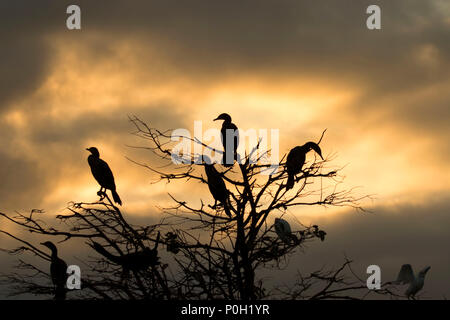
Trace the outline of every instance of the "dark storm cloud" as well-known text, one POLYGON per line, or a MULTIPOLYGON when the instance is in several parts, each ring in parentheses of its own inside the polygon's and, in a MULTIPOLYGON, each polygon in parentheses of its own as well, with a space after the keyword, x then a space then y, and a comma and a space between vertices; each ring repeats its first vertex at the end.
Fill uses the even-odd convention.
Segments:
POLYGON ((22 206, 23 204, 38 205, 48 186, 48 182, 45 178, 44 174, 39 170, 36 170, 35 164, 30 160, 19 157, 15 157, 7 153, 8 150, 5 151, 0 151, 1 164, 0 169, 1 185, 0 190, 0 204, 1 210, 7 209, 26 210, 32 209, 28 205, 22 206))
MULTIPOLYGON (((375 1, 382 8, 383 30, 370 32, 365 26, 365 10, 373 1, 284 1, 135 1, 131 4, 121 1, 78 1, 82 9, 82 31, 77 33, 64 30, 65 6, 61 3, 41 1, 30 5, 26 2, 4 2, 2 11, 11 32, 6 37, 32 39, 33 35, 39 39, 44 35, 53 32, 66 33, 67 41, 83 41, 83 35, 96 32, 101 36, 122 40, 138 38, 144 46, 157 47, 162 57, 183 74, 193 78, 214 76, 220 82, 220 75, 235 75, 248 72, 275 77, 283 76, 296 77, 320 76, 345 82, 361 83, 368 87, 367 98, 392 91, 409 90, 448 78, 449 72, 448 59, 450 55, 449 28, 444 22, 442 13, 434 1, 375 1), (418 50, 418 45, 427 43, 436 46, 443 62, 439 69, 430 75, 426 67, 419 66, 409 55, 418 50), (35 28, 31 35, 26 32, 35 28)), ((20 48, 20 42, 9 51, 27 53, 35 60, 27 61, 23 69, 16 70, 17 74, 31 73, 29 77, 19 77, 14 88, 21 88, 19 79, 23 81, 23 87, 29 89, 42 73, 42 67, 49 57, 44 48, 20 48)), ((92 52, 102 52, 101 48, 92 47, 92 52)))
POLYGON ((264 71, 269 70, 288 72, 315 73, 323 71, 335 76, 370 71, 380 73, 390 73, 386 66, 395 67, 400 63, 404 66, 405 53, 421 42, 430 42, 439 46, 446 57, 449 53, 448 28, 443 25, 442 15, 432 1, 376 1, 383 10, 383 30, 375 32, 367 30, 365 26, 365 10, 372 1, 342 1, 255 1, 228 2, 222 1, 195 1, 182 3, 178 1, 138 2, 125 7, 122 2, 109 2, 106 7, 97 2, 87 4, 85 8, 88 26, 106 33, 118 34, 129 37, 139 36, 166 49, 164 53, 182 68, 197 67, 201 71, 216 70, 216 68, 247 69, 264 71), (418 27, 422 20, 428 23, 423 27, 418 27), (381 62, 385 67, 380 69, 381 62))
POLYGON ((321 78, 360 87, 364 92, 359 100, 348 106, 349 111, 368 117, 382 110, 392 114, 392 121, 412 126, 418 124, 439 134, 449 134, 445 127, 436 126, 435 119, 449 119, 449 96, 441 96, 438 101, 417 101, 415 105, 403 104, 394 109, 389 103, 378 104, 372 103, 381 97, 394 98, 399 94, 413 94, 417 91, 450 80, 450 29, 446 14, 436 1, 348 1, 243 1, 239 2, 221 1, 197 1, 181 3, 177 1, 140 2, 124 7, 121 2, 110 2, 106 7, 97 2, 86 3, 86 27, 123 38, 136 37, 145 45, 156 46, 165 61, 186 77, 194 79, 205 77, 209 80, 220 82, 222 77, 237 77, 241 74, 251 74, 265 81, 276 81, 281 78, 294 79, 321 78), (374 3, 379 4, 382 9, 382 31, 368 31, 365 24, 367 6, 374 3), (419 58, 427 53, 427 45, 430 50, 431 57, 419 58), (419 119, 423 113, 426 119, 419 119))
POLYGON ((11 39, 6 45, 2 45, 0 56, 0 70, 2 70, 2 75, 0 78, 0 110, 6 107, 10 101, 26 97, 28 93, 37 88, 45 75, 46 67, 49 62, 48 57, 48 49, 41 43, 35 39, 26 40, 22 39, 11 39), (29 54, 33 52, 35 54, 29 54))
POLYGON ((130 106, 126 106, 100 114, 94 113, 88 116, 82 116, 73 120, 63 121, 49 117, 44 114, 39 116, 31 128, 34 133, 30 138, 31 143, 38 145, 46 145, 50 144, 71 146, 78 145, 84 141, 100 136, 121 136, 126 140, 135 129, 129 119, 135 116, 145 121, 150 125, 160 128, 176 128, 186 126, 186 124, 181 116, 172 107, 175 105, 168 103, 160 103, 162 104, 150 105, 146 109, 130 106))
POLYGON ((52 54, 50 49, 44 41, 46 36, 57 30, 58 24, 57 14, 65 7, 58 5, 54 2, 52 6, 45 7, 46 2, 36 1, 23 1, 25 0, 13 1, 8 0, 0 2, 0 39, 1 43, 0 58, 0 68, 1 72, 0 83, 0 110, 7 108, 12 101, 19 100, 25 97, 34 90, 37 89, 47 74, 51 62, 52 54))

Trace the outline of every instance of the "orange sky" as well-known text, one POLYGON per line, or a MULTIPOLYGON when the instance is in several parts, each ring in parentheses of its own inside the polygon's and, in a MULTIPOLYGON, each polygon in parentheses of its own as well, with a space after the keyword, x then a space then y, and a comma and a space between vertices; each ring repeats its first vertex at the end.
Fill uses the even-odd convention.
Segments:
MULTIPOLYGON (((81 146, 97 146, 116 174, 117 185, 130 213, 135 209, 143 215, 168 192, 183 193, 183 186, 178 190, 164 184, 150 186, 151 175, 128 161, 125 156, 133 158, 134 151, 126 146, 145 144, 129 134, 134 129, 127 122, 127 115, 144 113, 141 119, 156 124, 160 120, 145 116, 145 112, 171 112, 179 125, 193 131, 193 121, 203 121, 203 130, 220 127, 211 120, 223 111, 231 113, 234 122, 244 129, 280 129, 280 157, 292 147, 310 140, 317 140, 322 130, 328 128, 322 147, 326 155, 335 155, 334 165, 339 166, 346 165, 344 173, 347 178, 344 187, 361 186, 360 193, 375 194, 377 199, 385 204, 390 203, 423 201, 431 193, 446 192, 450 186, 448 163, 434 153, 434 136, 421 135, 411 140, 411 127, 400 127, 396 122, 386 118, 386 110, 408 102, 441 94, 446 85, 440 84, 406 95, 402 94, 387 98, 382 95, 369 104, 370 114, 366 119, 352 108, 365 93, 365 84, 346 83, 318 75, 312 79, 308 76, 254 76, 247 74, 226 77, 218 82, 194 82, 187 76, 176 74, 169 77, 159 75, 169 62, 160 61, 161 56, 149 54, 149 60, 158 60, 160 65, 141 69, 140 43, 127 40, 110 45, 114 55, 93 59, 88 46, 94 41, 89 33, 87 43, 67 43, 64 37, 55 36, 47 40, 55 53, 49 73, 35 91, 13 104, 3 116, 3 122, 17 132, 13 139, 17 148, 11 152, 15 156, 28 158, 44 171, 48 170, 51 177, 51 185, 42 199, 32 205, 53 210, 63 207, 68 200, 94 200, 97 184, 90 175, 85 159, 88 155, 81 146), (106 112, 118 115, 109 125, 122 122, 118 131, 104 133, 100 131, 78 140, 76 145, 66 145, 63 138, 41 143, 33 139, 35 122, 56 123, 65 135, 76 136, 78 129, 72 123, 83 122, 84 118, 97 118, 100 123, 106 112), (71 159, 67 161, 65 149, 70 147, 71 159), (32 113, 26 109, 33 105, 32 113), (161 104, 167 105, 162 111, 161 104)), ((168 117, 161 125, 160 129, 175 128, 168 117)), ((146 161, 145 154, 136 160, 146 161)), ((82 130, 92 129, 85 126, 82 130)))
MULTIPOLYGON (((4 74, 0 82, 1 168, 0 210, 8 211, 41 208, 52 214, 60 213, 70 201, 95 201, 98 187, 89 170, 85 147, 96 146, 115 174, 116 182, 127 215, 152 216, 159 214, 155 206, 168 203, 168 192, 198 203, 200 198, 212 201, 206 187, 193 182, 186 193, 186 184, 150 184, 155 176, 125 158, 151 163, 149 154, 128 147, 146 143, 130 134, 134 128, 128 121, 128 115, 135 115, 158 129, 185 128, 192 130, 194 121, 202 120, 204 130, 221 126, 212 120, 224 111, 232 115, 234 123, 244 129, 280 129, 280 157, 293 147, 318 138, 324 129, 328 129, 321 145, 324 155, 333 156, 333 165, 344 168, 342 173, 346 178, 342 188, 358 187, 356 195, 374 194, 376 200, 363 203, 368 208, 392 214, 408 216, 409 208, 431 212, 445 212, 450 186, 449 138, 450 100, 450 7, 447 1, 375 1, 382 7, 383 27, 381 31, 370 31, 365 28, 365 8, 374 1, 346 1, 352 5, 327 1, 281 2, 259 1, 257 6, 246 1, 238 11, 233 5, 214 1, 192 6, 175 2, 139 1, 129 8, 118 3, 82 2, 83 23, 82 31, 69 31, 64 28, 64 5, 49 4, 49 10, 36 11, 35 4, 8 4, 0 19, 4 25, 0 34, 9 43, 0 54, 0 66, 4 74)), ((309 222, 326 221, 329 227, 335 226, 349 212, 331 207, 294 211, 288 219, 309 222)), ((421 221, 410 220, 416 227, 421 221)))

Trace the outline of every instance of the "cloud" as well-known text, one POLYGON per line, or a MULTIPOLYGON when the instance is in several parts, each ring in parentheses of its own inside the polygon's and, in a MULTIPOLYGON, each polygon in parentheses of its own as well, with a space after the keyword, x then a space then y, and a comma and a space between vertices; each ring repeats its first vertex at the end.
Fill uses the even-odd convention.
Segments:
MULTIPOLYGON (((381 193, 382 201, 390 202, 373 216, 344 215, 337 221, 330 222, 330 237, 338 240, 321 243, 314 259, 340 260, 340 250, 346 248, 365 263, 371 261, 370 254, 393 274, 402 259, 421 265, 414 252, 429 253, 432 272, 443 279, 446 274, 437 267, 438 242, 448 240, 445 231, 434 227, 447 225, 445 204, 438 201, 428 204, 425 199, 431 194, 448 192, 450 97, 448 91, 450 71, 449 8, 445 1, 400 0, 396 1, 375 1, 382 9, 382 31, 369 31, 365 26, 365 8, 374 1, 243 1, 238 3, 222 1, 134 1, 132 5, 121 1, 78 1, 82 11, 82 31, 68 31, 65 26, 67 2, 10 0, 0 2, 1 39, 0 66, 2 73, 0 81, 0 175, 3 187, 0 192, 1 210, 41 208, 57 212, 68 200, 94 198, 96 185, 89 173, 84 148, 95 144, 114 169, 121 197, 130 199, 129 213, 154 213, 153 206, 163 200, 168 189, 184 196, 182 186, 168 185, 149 186, 141 168, 132 165, 123 156, 152 163, 155 158, 126 146, 145 144, 129 135, 133 128, 126 117, 133 113, 157 128, 191 128, 193 120, 205 119, 205 128, 216 124, 207 122, 226 108, 241 127, 281 127, 282 152, 308 139, 314 139, 325 128, 329 128, 323 144, 326 153, 340 152, 338 162, 351 164, 346 171, 350 185, 365 185, 370 193, 381 193), (392 200, 402 201, 403 207, 391 207, 392 200), (423 202, 423 207, 406 207, 416 203, 423 202), (401 226, 406 216, 409 224, 401 226), (388 235, 378 239, 381 232, 388 235)), ((445 290, 438 284, 432 284, 433 295, 445 290)))

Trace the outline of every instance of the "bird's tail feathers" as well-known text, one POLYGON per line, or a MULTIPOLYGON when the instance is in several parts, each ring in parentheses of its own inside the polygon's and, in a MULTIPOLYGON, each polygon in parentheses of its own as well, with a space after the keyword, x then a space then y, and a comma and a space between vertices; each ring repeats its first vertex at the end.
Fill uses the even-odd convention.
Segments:
POLYGON ((223 203, 224 209, 225 212, 227 216, 231 218, 232 216, 229 205, 229 200, 227 199, 228 200, 223 203))
POLYGON ((286 186, 286 190, 288 190, 292 189, 294 185, 295 179, 294 175, 288 175, 288 178, 286 186))
POLYGON ((117 256, 115 256, 106 250, 103 246, 96 242, 92 242, 94 243, 91 245, 92 248, 100 254, 102 255, 109 260, 115 263, 119 264, 119 260, 117 256))
POLYGON ((231 208, 230 192, 228 190, 227 196, 223 204, 224 208, 224 210, 227 216, 231 218, 232 216, 232 212, 230 208, 231 208))
POLYGON ((122 202, 117 192, 115 191, 117 190, 111 190, 114 201, 116 203, 120 205, 122 205, 122 202))

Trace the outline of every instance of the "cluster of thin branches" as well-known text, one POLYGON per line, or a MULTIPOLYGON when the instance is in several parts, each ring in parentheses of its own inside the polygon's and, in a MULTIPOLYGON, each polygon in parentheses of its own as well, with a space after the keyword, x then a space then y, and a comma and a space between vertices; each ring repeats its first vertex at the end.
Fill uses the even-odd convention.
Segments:
MULTIPOLYGON (((261 175, 261 171, 269 168, 271 164, 261 164, 262 157, 267 156, 270 151, 263 151, 256 162, 252 160, 260 147, 258 143, 239 163, 230 168, 222 168, 221 173, 230 193, 230 215, 225 214, 223 206, 207 205, 208 200, 202 199, 199 205, 195 206, 169 193, 173 206, 160 207, 162 218, 157 224, 146 226, 130 225, 107 195, 94 203, 70 203, 67 214, 57 216, 58 226, 49 225, 40 218, 42 212, 34 211, 29 215, 20 214, 14 215, 0 213, 1 218, 37 236, 53 237, 61 242, 80 242, 92 250, 88 260, 79 261, 83 264, 82 289, 77 295, 84 297, 106 299, 265 299, 276 297, 284 299, 308 298, 312 299, 349 298, 354 291, 363 290, 363 284, 355 285, 341 276, 350 262, 346 261, 343 266, 331 274, 322 270, 305 277, 299 276, 294 288, 267 288, 258 271, 264 269, 279 270, 289 263, 289 258, 308 242, 316 240, 324 241, 326 234, 319 226, 298 224, 298 228, 292 231, 291 240, 282 239, 275 233, 273 220, 291 213, 295 208, 315 206, 347 206, 363 210, 360 203, 365 197, 352 197, 352 190, 338 190, 342 181, 338 174, 339 169, 327 168, 330 158, 323 160, 316 159, 304 166, 301 174, 297 176, 295 189, 288 191, 286 187, 286 174, 284 156, 278 164, 279 170, 270 175, 261 175), (312 287, 321 283, 326 285, 311 294, 312 287), (322 179, 332 182, 331 187, 323 187, 322 179)), ((208 182, 204 175, 204 164, 195 161, 201 154, 184 154, 182 164, 174 165, 172 151, 173 143, 171 130, 159 131, 134 116, 131 120, 136 130, 134 134, 146 140, 147 145, 139 147, 150 151, 162 165, 158 166, 134 161, 158 176, 156 182, 181 180, 186 183, 199 183, 206 186, 208 182)), ((49 273, 20 258, 19 263, 20 269, 15 273, 3 275, 1 283, 12 285, 11 294, 29 293, 39 295, 51 293, 52 287, 48 285, 49 273)), ((6 251, 11 254, 30 253, 48 262, 51 257, 36 245, 4 230, 0 230, 4 234, 20 242, 21 246, 6 251)), ((211 148, 195 138, 183 137, 206 148, 211 148)), ((386 295, 390 291, 379 291, 386 295)))

